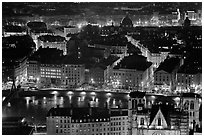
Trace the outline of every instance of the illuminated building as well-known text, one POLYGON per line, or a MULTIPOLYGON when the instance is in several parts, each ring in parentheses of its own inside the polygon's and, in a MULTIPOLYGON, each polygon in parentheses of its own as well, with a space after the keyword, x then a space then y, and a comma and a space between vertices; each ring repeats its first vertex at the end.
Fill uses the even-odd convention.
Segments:
POLYGON ((170 102, 151 102, 151 108, 149 108, 146 99, 145 92, 140 92, 136 91, 130 93, 130 98, 128 104, 128 115, 129 121, 128 131, 129 135, 188 135, 189 133, 189 129, 188 120, 186 116, 188 116, 186 112, 181 111, 178 109, 174 108, 174 104, 170 102))
POLYGON ((196 15, 195 11, 187 11, 186 16, 187 18, 188 16, 189 20, 196 20, 196 15))
POLYGON ((106 69, 106 67, 104 66, 97 66, 90 68, 90 72, 89 83, 93 85, 100 86, 102 86, 104 83, 104 73, 106 69))
POLYGON ((128 111, 126 110, 124 110, 116 108, 115 110, 113 109, 111 109, 110 125, 110 135, 128 135, 128 111))
POLYGON ((154 86, 158 88, 166 91, 170 91, 174 89, 176 85, 175 86, 176 82, 176 73, 178 69, 179 66, 180 68, 180 59, 178 58, 168 58, 170 59, 166 58, 168 59, 164 60, 156 70, 154 73, 154 86))
POLYGON ((104 26, 100 28, 100 35, 103 36, 107 36, 113 34, 113 33, 117 33, 119 28, 115 26, 114 27, 112 23, 112 26, 104 26))
POLYGON ((58 36, 48 35, 45 35, 38 37, 38 49, 39 47, 46 48, 55 48, 61 50, 63 50, 63 55, 66 55, 67 53, 66 43, 67 43, 64 37, 58 36))
POLYGON ((85 68, 84 64, 80 63, 74 63, 74 60, 73 63, 66 62, 66 63, 64 62, 62 66, 62 73, 61 71, 62 76, 61 81, 62 85, 61 85, 62 87, 71 88, 75 88, 80 86, 84 83, 85 79, 85 68))
POLYGON ((49 87, 51 86, 52 88, 53 86, 56 87, 60 87, 61 85, 61 77, 62 79, 61 72, 61 65, 57 64, 42 64, 41 62, 40 67, 40 82, 44 85, 42 86, 49 87))
POLYGON ((176 12, 172 12, 172 24, 175 25, 179 25, 175 23, 178 23, 181 18, 181 14, 178 8, 176 12))
POLYGON ((20 82, 27 81, 25 82, 32 81, 37 81, 35 80, 39 79, 40 72, 38 62, 34 60, 27 58, 23 58, 25 59, 22 59, 18 65, 17 67, 16 65, 15 72, 16 81, 20 82))
POLYGON ((107 109, 91 108, 51 108, 47 116, 47 134, 50 135, 61 135, 65 134, 72 135, 106 135, 109 133, 110 121, 110 117, 109 113, 107 109))
MULTIPOLYGON (((198 72, 195 71, 197 70, 192 71, 194 70, 185 70, 185 66, 181 66, 181 67, 177 73, 177 91, 182 92, 190 92, 191 89, 193 89, 196 93, 200 91, 201 91, 202 80, 202 78, 201 80, 202 74, 198 72)), ((190 68, 192 69, 192 67, 190 68)))
POLYGON ((50 135, 127 135, 127 125, 128 123, 127 110, 114 110, 112 111, 108 109, 104 108, 62 108, 56 107, 58 108, 51 108, 48 113, 47 118, 47 134, 50 135))
POLYGON ((201 127, 202 123, 199 119, 200 119, 200 108, 202 101, 201 96, 195 93, 183 93, 181 96, 181 101, 184 111, 188 112, 189 117, 188 121, 189 127, 193 127, 193 131, 196 131, 196 127, 201 127))
POLYGON ((112 84, 114 88, 129 89, 140 89, 140 90, 149 83, 153 72, 152 63, 146 61, 146 58, 140 55, 131 55, 126 57, 125 57, 113 68, 112 77, 112 84))
POLYGON ((46 23, 42 22, 36 22, 38 21, 34 22, 29 22, 26 24, 27 28, 27 31, 30 36, 32 32, 32 31, 39 30, 37 31, 42 30, 47 30, 47 26, 46 23))
POLYGON ((2 32, 3 36, 3 37, 7 37, 15 35, 19 36, 24 35, 26 35, 26 32, 24 31, 23 30, 20 26, 4 26, 2 30, 3 30, 3 34, 2 32))
POLYGON ((67 34, 76 34, 80 32, 81 28, 80 28, 73 26, 66 26, 68 27, 64 27, 64 32, 65 38, 67 34))
POLYGON ((46 35, 50 35, 54 34, 49 30, 48 31, 46 23, 42 22, 28 22, 27 25, 27 34, 31 36, 36 45, 36 50, 39 48, 38 43, 38 37, 40 36, 46 35))
POLYGON ((127 36, 128 41, 132 43, 135 46, 139 48, 142 53, 143 56, 147 58, 147 61, 149 61, 153 63, 153 67, 156 68, 160 65, 160 63, 164 61, 165 60, 169 53, 169 51, 167 50, 160 51, 153 49, 149 49, 147 48, 137 40, 136 40, 132 37, 131 36, 127 36))

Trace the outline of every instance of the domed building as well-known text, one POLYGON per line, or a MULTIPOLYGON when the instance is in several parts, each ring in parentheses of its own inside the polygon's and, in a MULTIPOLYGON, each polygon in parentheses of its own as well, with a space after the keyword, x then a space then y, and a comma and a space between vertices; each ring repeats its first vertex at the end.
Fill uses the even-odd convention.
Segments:
POLYGON ((128 30, 133 28, 133 24, 131 19, 130 19, 128 15, 126 15, 126 17, 122 19, 120 26, 121 26, 123 30, 128 30))

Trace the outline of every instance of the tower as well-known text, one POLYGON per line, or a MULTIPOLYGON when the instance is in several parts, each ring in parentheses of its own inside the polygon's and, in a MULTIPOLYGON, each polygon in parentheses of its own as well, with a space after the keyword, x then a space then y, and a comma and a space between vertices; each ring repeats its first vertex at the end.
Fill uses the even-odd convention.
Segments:
POLYGON ((138 132, 138 124, 139 118, 138 120, 137 114, 141 111, 143 111, 146 106, 146 99, 145 94, 147 93, 143 92, 135 91, 136 92, 132 92, 128 95, 130 96, 128 102, 128 133, 129 135, 138 134, 139 130, 138 132))

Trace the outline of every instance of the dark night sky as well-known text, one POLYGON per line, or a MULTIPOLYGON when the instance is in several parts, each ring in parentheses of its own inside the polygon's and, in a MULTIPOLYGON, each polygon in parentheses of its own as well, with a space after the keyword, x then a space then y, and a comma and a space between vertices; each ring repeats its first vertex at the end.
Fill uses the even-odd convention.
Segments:
POLYGON ((46 16, 53 15, 80 15, 86 13, 86 14, 92 12, 96 14, 102 15, 111 14, 115 14, 120 13, 116 8, 126 7, 131 8, 138 8, 138 11, 135 11, 135 14, 139 13, 146 14, 152 14, 152 12, 156 12, 165 13, 171 12, 177 9, 178 7, 181 11, 202 9, 202 3, 196 2, 170 2, 172 3, 166 2, 156 2, 158 3, 152 2, 88 2, 84 3, 84 2, 79 3, 67 2, 35 2, 37 3, 29 2, 3 2, 2 5, 2 9, 3 17, 6 16, 28 15, 32 16, 33 15, 48 15, 46 16))

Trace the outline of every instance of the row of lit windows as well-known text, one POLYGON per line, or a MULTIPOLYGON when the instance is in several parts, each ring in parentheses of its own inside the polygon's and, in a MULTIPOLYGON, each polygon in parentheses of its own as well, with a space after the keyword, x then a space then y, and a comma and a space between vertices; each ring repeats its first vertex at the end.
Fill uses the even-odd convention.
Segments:
MULTIPOLYGON (((120 123, 122 122, 111 122, 111 126, 116 126, 125 125, 125 122, 120 123)), ((127 124, 128 124, 128 123, 127 122, 127 124)))
POLYGON ((54 73, 50 72, 52 73, 48 72, 41 72, 41 74, 54 75, 61 75, 61 73, 54 73))
POLYGON ((111 120, 124 120, 129 118, 127 117, 119 117, 115 118, 111 118, 111 120))
POLYGON ((69 67, 73 69, 74 68, 79 67, 83 67, 80 65, 66 65, 62 68, 65 69, 67 67, 69 67))
MULTIPOLYGON (((85 135, 83 134, 89 134, 91 131, 90 129, 84 130, 77 130, 79 129, 76 130, 72 129, 72 134, 76 132, 76 135, 81 134, 85 135)), ((66 129, 62 130, 64 129, 57 130, 59 129, 56 129, 56 133, 61 133, 61 134, 65 133, 70 134, 70 133, 69 129, 68 132, 66 129)), ((107 135, 105 134, 109 135, 109 133, 106 133, 107 131, 104 133, 105 132, 96 133, 95 135, 107 135)), ((94 130, 93 128, 92 131, 93 132, 92 135, 94 135, 94 130)), ((98 129, 95 130, 98 131, 98 129)))
MULTIPOLYGON (((76 74, 71 73, 69 73, 65 75, 70 77, 71 75, 71 77, 76 76, 74 77, 78 76, 79 78, 80 74, 78 73, 79 74, 74 73, 76 74)), ((64 72, 62 75, 65 76, 64 72)))
POLYGON ((45 68, 41 68, 41 71, 46 71, 57 72, 61 72, 61 70, 59 69, 53 69, 45 68))
POLYGON ((61 78, 61 76, 55 76, 45 75, 41 75, 41 77, 54 78, 61 78))

